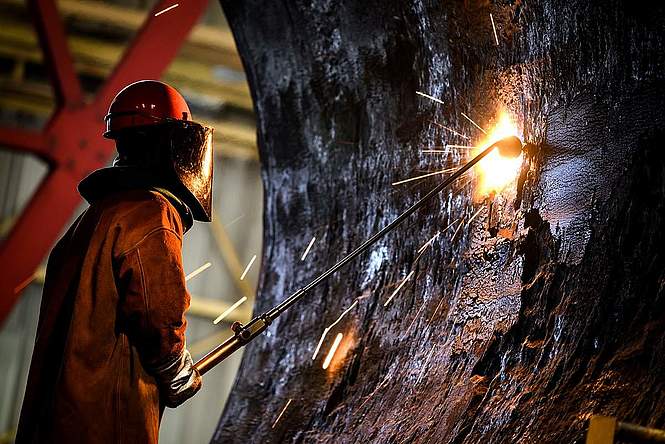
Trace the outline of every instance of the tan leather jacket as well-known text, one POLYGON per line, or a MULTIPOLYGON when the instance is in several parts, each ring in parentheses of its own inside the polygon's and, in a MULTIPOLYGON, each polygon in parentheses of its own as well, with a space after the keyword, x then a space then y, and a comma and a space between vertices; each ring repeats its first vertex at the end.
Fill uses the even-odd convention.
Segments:
POLYGON ((149 370, 182 354, 185 346, 185 314, 191 299, 186 289, 181 256, 183 225, 178 211, 166 197, 158 192, 143 190, 128 190, 109 194, 93 203, 57 244, 49 258, 37 336, 16 443, 157 443, 159 423, 164 402, 160 403, 160 392, 157 382, 149 370))

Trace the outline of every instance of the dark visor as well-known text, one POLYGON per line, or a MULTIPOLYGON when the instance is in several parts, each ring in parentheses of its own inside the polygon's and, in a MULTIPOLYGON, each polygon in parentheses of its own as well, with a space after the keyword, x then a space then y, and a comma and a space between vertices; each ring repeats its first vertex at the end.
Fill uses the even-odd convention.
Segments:
POLYGON ((171 121, 169 125, 169 138, 171 145, 171 156, 175 173, 179 181, 193 196, 199 204, 199 208, 191 208, 194 216, 197 220, 210 221, 212 214, 212 189, 214 156, 213 147, 213 129, 191 121, 171 121))

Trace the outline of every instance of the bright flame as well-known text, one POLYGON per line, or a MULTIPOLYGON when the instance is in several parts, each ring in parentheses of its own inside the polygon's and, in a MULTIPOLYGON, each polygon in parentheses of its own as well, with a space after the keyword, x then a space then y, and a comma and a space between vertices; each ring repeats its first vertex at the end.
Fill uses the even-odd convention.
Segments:
MULTIPOLYGON (((519 170, 522 160, 522 156, 515 158, 509 158, 501 156, 497 148, 491 152, 478 164, 477 169, 479 179, 478 194, 484 197, 494 192, 499 192, 515 179, 519 170)), ((505 137, 513 135, 519 137, 517 128, 515 124, 508 113, 504 111, 501 113, 497 123, 483 140, 477 144, 479 148, 473 155, 476 155, 490 144, 495 142, 505 137)))

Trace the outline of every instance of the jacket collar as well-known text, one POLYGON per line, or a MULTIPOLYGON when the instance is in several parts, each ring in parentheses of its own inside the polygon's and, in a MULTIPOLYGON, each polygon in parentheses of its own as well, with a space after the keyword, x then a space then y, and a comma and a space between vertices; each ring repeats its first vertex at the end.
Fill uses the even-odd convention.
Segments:
POLYGON ((78 190, 82 197, 90 204, 103 198, 112 193, 137 189, 151 190, 160 193, 176 208, 181 218, 184 232, 188 231, 193 226, 193 218, 189 207, 169 189, 167 184, 148 169, 130 166, 114 166, 94 171, 81 181, 78 186, 78 190))

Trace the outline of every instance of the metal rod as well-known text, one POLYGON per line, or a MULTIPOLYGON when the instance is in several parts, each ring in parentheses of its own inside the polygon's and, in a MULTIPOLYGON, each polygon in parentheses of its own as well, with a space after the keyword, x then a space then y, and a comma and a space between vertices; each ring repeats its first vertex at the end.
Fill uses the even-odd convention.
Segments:
POLYGON ((305 286, 301 288, 271 310, 255 318, 245 326, 238 324, 232 326, 235 334, 198 361, 195 365, 200 374, 203 374, 246 344, 264 331, 273 320, 301 299, 309 292, 320 284, 334 273, 361 254, 395 228, 432 198, 451 184, 491 152, 501 142, 497 142, 488 147, 467 163, 461 167, 445 180, 435 187, 390 223, 368 239, 346 256, 305 286))

